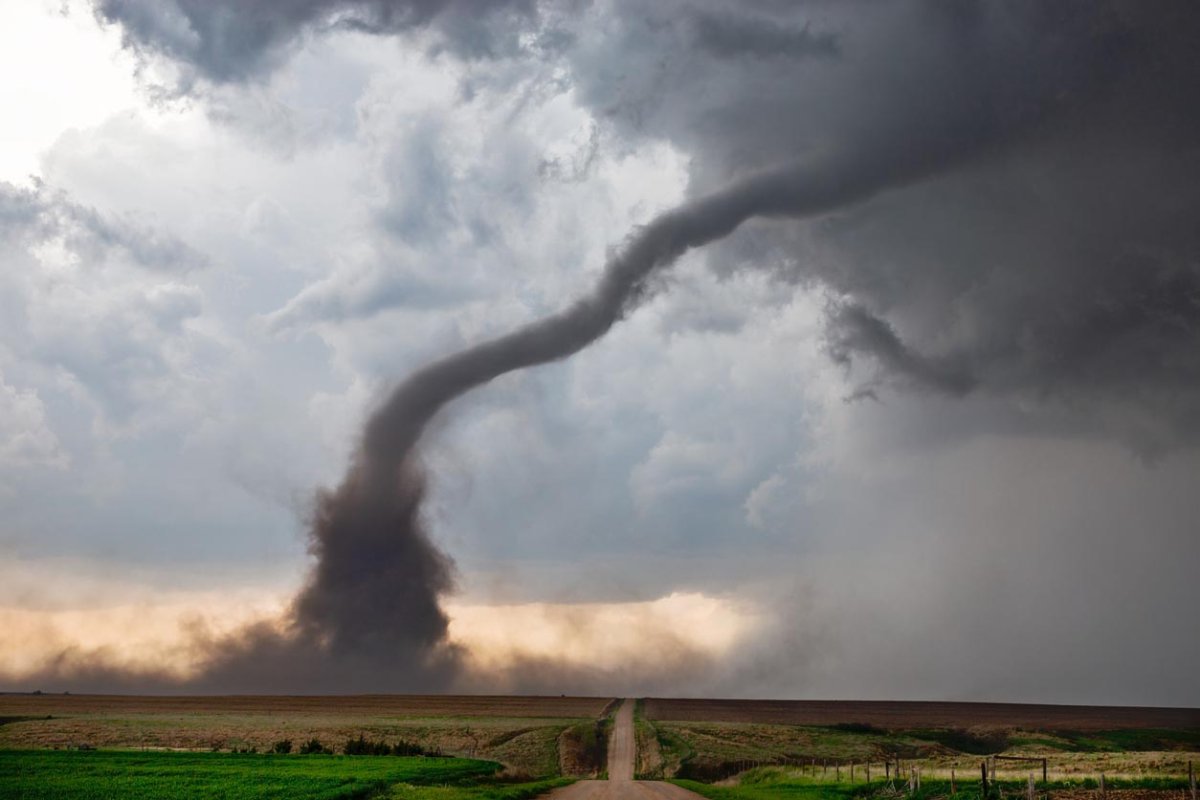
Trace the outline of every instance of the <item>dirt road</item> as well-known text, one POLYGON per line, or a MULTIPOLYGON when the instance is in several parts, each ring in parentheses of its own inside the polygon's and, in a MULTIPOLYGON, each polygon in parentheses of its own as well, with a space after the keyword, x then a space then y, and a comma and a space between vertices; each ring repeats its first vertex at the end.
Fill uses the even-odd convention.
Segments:
POLYGON ((625 699, 615 715, 613 729, 608 745, 608 776, 610 781, 632 781, 634 777, 634 768, 636 756, 636 740, 633 717, 635 702, 631 699, 625 699))
POLYGON ((636 740, 633 721, 634 700, 626 698, 617 712, 609 744, 608 763, 609 781, 581 781, 547 795, 550 800, 704 800, 700 796, 669 783, 654 781, 633 781, 636 752, 636 740))
POLYGON ((589 780, 576 783, 545 796, 551 800, 705 800, 700 796, 669 783, 656 781, 599 781, 589 780))

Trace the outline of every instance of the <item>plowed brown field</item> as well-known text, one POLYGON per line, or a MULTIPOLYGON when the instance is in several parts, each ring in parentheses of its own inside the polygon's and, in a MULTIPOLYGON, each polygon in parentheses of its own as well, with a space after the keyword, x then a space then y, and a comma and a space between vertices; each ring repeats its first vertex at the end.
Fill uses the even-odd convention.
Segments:
POLYGON ((942 728, 977 728, 1066 729, 1083 731, 1134 728, 1200 728, 1200 709, 941 702, 719 700, 649 698, 644 701, 643 714, 650 720, 700 722, 735 722, 792 725, 827 725, 857 723, 888 729, 942 728))
POLYGON ((405 717, 530 717, 595 718, 613 699, 579 697, 370 695, 330 696, 128 696, 122 695, 0 694, 0 716, 104 714, 265 714, 276 713, 297 714, 390 716, 405 717))

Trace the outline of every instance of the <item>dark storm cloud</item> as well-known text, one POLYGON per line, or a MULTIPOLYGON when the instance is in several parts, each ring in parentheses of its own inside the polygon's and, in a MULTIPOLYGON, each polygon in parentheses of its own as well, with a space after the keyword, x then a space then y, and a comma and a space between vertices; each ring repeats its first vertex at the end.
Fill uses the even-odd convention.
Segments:
MULTIPOLYGON (((818 280, 886 319, 896 341, 866 337, 843 341, 842 356, 857 354, 912 382, 944 390, 938 376, 919 369, 920 363, 894 357, 894 343, 961 365, 973 378, 974 391, 1012 400, 1027 407, 1071 405, 1095 433, 1119 438, 1137 449, 1151 452, 1192 443, 1200 433, 1200 244, 1192 210, 1200 207, 1200 159, 1194 151, 1151 137, 1117 147, 1102 129, 950 177, 849 213, 823 228, 816 238, 797 237, 784 246, 791 276, 818 280)), ((836 338, 839 320, 831 316, 831 330, 836 338)))
POLYGON ((960 395, 968 391, 1006 397, 1027 408, 1067 402, 1094 421, 1093 430, 1151 451, 1199 434, 1200 401, 1194 292, 1200 261, 1195 211, 1200 205, 1200 103, 1200 58, 1190 44, 1200 32, 1200 15, 1190 3, 883 3, 755 4, 723 26, 722 3, 667 3, 638 16, 630 3, 611 30, 572 53, 584 99, 627 136, 670 139, 689 152, 694 191, 749 169, 806 153, 852 153, 845 160, 880 159, 903 169, 929 168, 926 179, 818 221, 786 226, 755 226, 714 249, 708 261, 718 270, 771 267, 788 280, 823 286, 839 298, 828 320, 831 355, 872 362, 905 385, 960 395), (749 22, 769 19, 770 29, 815 32, 836 42, 836 56, 816 59, 730 59, 708 47, 689 47, 688 10, 734 41, 749 22), (1143 430, 1149 417, 1168 421, 1147 440, 1143 430))
MULTIPOLYGON (((891 326, 862 307, 854 304, 841 304, 829 316, 828 333, 830 354, 834 360, 844 364, 849 362, 851 353, 870 353, 890 372, 907 377, 920 386, 926 386, 951 394, 961 395, 971 390, 975 381, 961 366, 928 357, 912 350, 901 341, 891 326)), ((869 389, 859 389, 863 396, 875 397, 869 389)))
POLYGON ((163 55, 217 83, 242 80, 270 69, 304 36, 339 28, 381 35, 399 33, 439 21, 449 33, 449 45, 478 58, 512 45, 511 39, 522 19, 534 11, 530 0, 286 0, 248 3, 224 0, 92 0, 98 19, 121 26, 125 44, 139 52, 163 55))
POLYGON ((798 58, 813 56, 833 56, 839 52, 837 37, 832 34, 813 31, 810 26, 792 27, 765 20, 739 17, 728 13, 720 15, 701 11, 694 16, 696 42, 700 47, 720 56, 729 58, 742 57, 773 58, 777 57, 798 58))

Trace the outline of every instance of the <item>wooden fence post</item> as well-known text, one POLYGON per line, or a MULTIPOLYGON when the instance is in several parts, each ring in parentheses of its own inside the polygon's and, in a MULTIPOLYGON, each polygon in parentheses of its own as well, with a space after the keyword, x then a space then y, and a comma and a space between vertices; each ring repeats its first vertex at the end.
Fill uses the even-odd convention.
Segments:
POLYGON ((1106 791, 1105 776, 1101 772, 1099 782, 1101 798, 1106 798, 1106 791))
POLYGON ((1027 800, 1035 800, 1035 782, 1034 773, 1030 772, 1028 777, 1027 794, 1027 800))
POLYGON ((1191 800, 1197 800, 1197 783, 1192 760, 1189 760, 1188 765, 1189 786, 1190 788, 1191 800))
POLYGON ((951 795, 956 794, 955 769, 952 765, 951 769, 950 786, 951 795))
POLYGON ((835 766, 836 773, 835 774, 836 778, 836 782, 841 783, 840 759, 835 766))
POLYGON ((981 798, 986 798, 988 795, 988 769, 986 760, 981 762, 981 785, 982 789, 981 794, 981 798))
POLYGON ((1042 780, 1044 784, 1048 782, 1047 773, 1047 765, 1048 759, 1044 758, 1042 760, 1042 780))
POLYGON ((891 781, 891 761, 885 761, 885 779, 891 781))
POLYGON ((871 778, 870 775, 870 762, 868 761, 865 766, 866 776, 866 783, 870 783, 871 778))

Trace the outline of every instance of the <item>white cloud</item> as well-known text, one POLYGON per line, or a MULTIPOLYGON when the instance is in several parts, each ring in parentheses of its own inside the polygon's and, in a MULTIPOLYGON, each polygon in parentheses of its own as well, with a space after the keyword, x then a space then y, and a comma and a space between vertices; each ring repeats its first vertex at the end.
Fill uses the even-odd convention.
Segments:
POLYGON ((0 3, 0 74, 7 76, 0 84, 0 111, 6 121, 0 133, 0 180, 24 183, 31 176, 41 174, 40 157, 66 129, 94 126, 123 107, 139 105, 132 59, 120 49, 120 31, 98 29, 85 2, 36 1, 0 3))
POLYGON ((45 408, 35 391, 28 389, 22 390, 8 384, 0 372, 0 470, 35 467, 44 467, 61 470, 70 465, 70 455, 64 451, 56 435, 48 426, 45 408))

